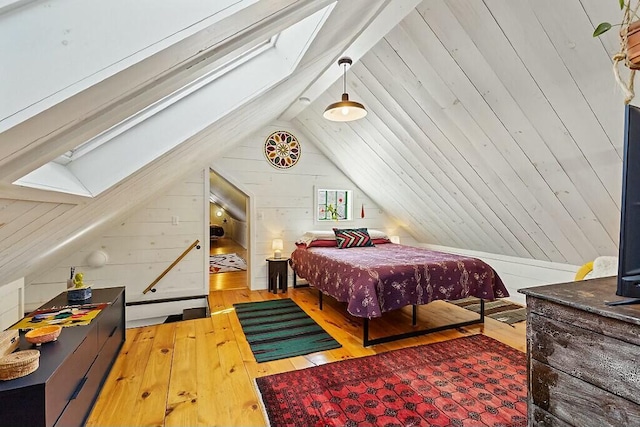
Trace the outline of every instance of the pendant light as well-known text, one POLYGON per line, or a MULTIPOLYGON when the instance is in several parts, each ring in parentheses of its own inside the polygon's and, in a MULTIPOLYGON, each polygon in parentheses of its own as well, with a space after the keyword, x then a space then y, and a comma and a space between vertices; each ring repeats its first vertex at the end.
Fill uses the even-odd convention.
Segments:
POLYGON ((343 74, 343 89, 342 100, 338 102, 330 104, 325 110, 323 114, 323 118, 333 121, 344 122, 356 120, 366 116, 367 112, 362 104, 354 101, 349 100, 349 96, 346 90, 346 72, 347 66, 352 64, 351 58, 347 57, 343 57, 338 60, 338 65, 344 67, 343 74))

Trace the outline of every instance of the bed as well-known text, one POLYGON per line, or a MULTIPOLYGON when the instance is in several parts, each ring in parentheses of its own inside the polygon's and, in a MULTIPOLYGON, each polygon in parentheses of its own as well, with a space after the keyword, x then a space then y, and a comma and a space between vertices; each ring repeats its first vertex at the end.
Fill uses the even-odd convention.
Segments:
POLYGON ((479 259, 391 243, 383 233, 371 229, 371 245, 339 249, 329 233, 310 232, 312 237, 300 239, 296 244, 298 248, 291 254, 290 263, 295 275, 308 281, 309 285, 319 290, 319 302, 321 307, 323 293, 347 304, 347 311, 354 316, 364 318, 363 345, 367 346, 451 328, 484 322, 484 301, 510 296, 500 278, 490 266, 479 259), (413 324, 416 325, 416 307, 437 300, 455 300, 471 296, 481 298, 480 319, 427 329, 370 340, 368 334, 369 319, 380 317, 383 313, 410 305, 413 306, 413 324))

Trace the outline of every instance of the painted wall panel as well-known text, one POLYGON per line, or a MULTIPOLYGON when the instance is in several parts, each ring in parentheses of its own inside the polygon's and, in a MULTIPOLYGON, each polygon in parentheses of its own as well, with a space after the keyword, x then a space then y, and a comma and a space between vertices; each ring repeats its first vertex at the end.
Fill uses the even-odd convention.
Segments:
POLYGON ((5 329, 23 317, 25 308, 24 307, 24 279, 21 278, 12 282, 0 285, 0 331, 5 329))
POLYGON ((65 289, 71 266, 84 273, 85 282, 97 288, 126 285, 128 301, 164 298, 179 296, 208 294, 208 270, 204 267, 208 260, 208 242, 203 239, 205 227, 204 206, 208 199, 205 195, 205 171, 194 172, 185 182, 177 184, 166 193, 105 232, 96 240, 68 257, 54 268, 34 278, 26 286, 26 304, 32 309, 65 289), (156 285, 157 292, 143 295, 142 291, 197 239, 201 241, 201 249, 194 249, 156 285), (94 250, 104 251, 109 257, 105 267, 93 268, 87 265, 86 258, 94 250), (172 219, 175 215, 179 217, 178 223, 174 224, 172 219))
POLYGON ((526 306, 526 299, 525 295, 518 293, 518 289, 549 284, 569 282, 573 281, 576 273, 580 266, 574 265, 507 256, 435 245, 421 244, 420 246, 433 250, 475 257, 489 264, 501 278, 510 295, 507 299, 526 306))
POLYGON ((211 164, 212 169, 248 195, 252 201, 251 223, 250 278, 252 289, 266 289, 266 258, 272 256, 271 243, 273 238, 281 238, 284 242, 283 256, 294 251, 296 240, 309 230, 338 228, 365 227, 382 230, 391 235, 400 235, 407 243, 415 241, 401 226, 397 220, 384 213, 382 207, 375 203, 327 157, 319 151, 305 133, 289 122, 276 122, 246 139, 211 164), (314 218, 314 189, 318 187, 353 190, 354 199, 354 221, 317 223, 314 218), (286 130, 296 136, 301 145, 300 159, 296 165, 287 170, 279 170, 270 165, 263 154, 264 144, 267 137, 276 130, 286 130), (365 218, 359 218, 363 206, 365 211, 365 218))

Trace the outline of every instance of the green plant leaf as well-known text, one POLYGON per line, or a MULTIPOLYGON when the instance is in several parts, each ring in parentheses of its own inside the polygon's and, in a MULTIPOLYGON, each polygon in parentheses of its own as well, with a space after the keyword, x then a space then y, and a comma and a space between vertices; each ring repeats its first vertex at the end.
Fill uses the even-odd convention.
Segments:
POLYGON ((594 31, 593 33, 593 37, 597 37, 611 29, 612 25, 611 24, 607 22, 602 22, 604 23, 600 23, 594 31))
POLYGON ((625 4, 625 0, 619 0, 620 9, 622 10, 624 8, 625 4))

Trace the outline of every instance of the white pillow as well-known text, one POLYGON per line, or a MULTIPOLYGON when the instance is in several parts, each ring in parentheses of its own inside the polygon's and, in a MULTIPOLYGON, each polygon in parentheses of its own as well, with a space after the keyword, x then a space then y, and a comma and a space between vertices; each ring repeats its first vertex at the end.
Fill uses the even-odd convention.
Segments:
POLYGON ((335 235, 333 231, 331 230, 313 230, 311 231, 307 231, 303 236, 303 238, 307 239, 316 240, 328 240, 335 239, 335 235))
POLYGON ((588 278, 595 278, 612 276, 616 276, 618 272, 618 258, 614 256, 600 256, 595 259, 593 265, 593 269, 588 278))

